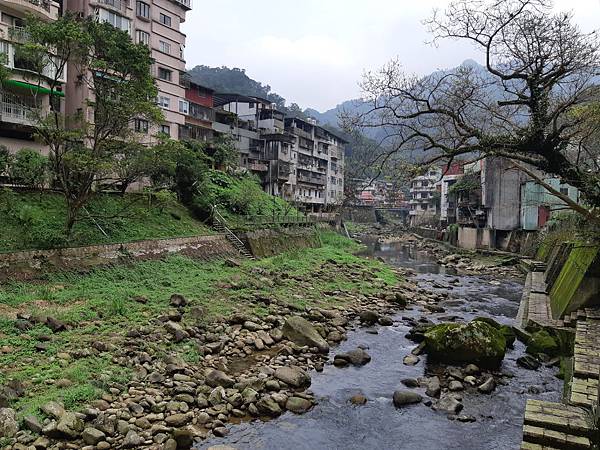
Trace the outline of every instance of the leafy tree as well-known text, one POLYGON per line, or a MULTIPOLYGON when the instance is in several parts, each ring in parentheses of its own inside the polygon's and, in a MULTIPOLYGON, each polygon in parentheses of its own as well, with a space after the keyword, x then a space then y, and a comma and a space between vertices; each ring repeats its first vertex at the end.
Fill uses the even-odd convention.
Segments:
POLYGON ((600 46, 597 33, 583 33, 572 22, 571 13, 553 14, 549 0, 453 0, 444 12, 438 11, 426 22, 434 40, 453 39, 471 43, 482 52, 485 63, 483 67, 473 64, 464 65, 453 71, 441 72, 422 78, 406 75, 398 61, 392 61, 379 71, 366 74, 362 86, 370 107, 366 111, 345 117, 346 126, 362 128, 377 128, 385 131, 387 141, 393 144, 389 154, 416 150, 425 151, 428 163, 440 160, 451 160, 460 155, 500 156, 542 172, 555 175, 580 190, 588 204, 594 207, 600 206, 600 170, 598 156, 587 154, 580 145, 587 134, 582 135, 583 116, 573 113, 593 98, 595 81, 600 67, 600 46))
POLYGON ((79 216, 80 209, 92 198, 96 186, 113 179, 119 168, 123 149, 135 140, 132 124, 135 119, 141 118, 154 122, 160 120, 161 114, 154 101, 157 91, 150 70, 153 61, 147 46, 132 42, 128 33, 91 18, 80 20, 69 13, 54 22, 47 23, 31 18, 27 22, 26 30, 31 39, 22 48, 33 61, 37 61, 52 76, 39 78, 49 83, 52 90, 56 90, 61 84, 61 79, 68 60, 70 73, 87 92, 81 112, 68 117, 57 108, 53 108, 36 119, 36 133, 49 148, 52 176, 64 195, 67 204, 66 233, 70 233, 79 216))
POLYGON ((27 148, 23 148, 17 152, 10 165, 9 172, 10 178, 17 184, 38 188, 43 187, 47 179, 48 159, 35 150, 27 148))
POLYGON ((2 145, 0 145, 0 175, 1 175, 8 172, 12 159, 12 154, 11 156, 10 152, 6 146, 2 145))

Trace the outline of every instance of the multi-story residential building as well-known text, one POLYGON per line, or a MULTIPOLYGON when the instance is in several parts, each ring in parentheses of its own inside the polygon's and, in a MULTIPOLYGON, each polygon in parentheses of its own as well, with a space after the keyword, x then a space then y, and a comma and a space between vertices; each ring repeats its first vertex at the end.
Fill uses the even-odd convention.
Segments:
MULTIPOLYGON (((158 90, 157 103, 164 111, 164 122, 156 129, 174 139, 179 139, 179 128, 186 125, 186 117, 189 112, 189 105, 181 78, 185 70, 184 50, 185 46, 185 36, 181 31, 181 25, 185 20, 186 13, 192 8, 191 0, 64 0, 65 9, 87 17, 92 16, 128 32, 134 42, 148 45, 155 63, 152 70, 157 83, 158 90)), ((75 67, 69 67, 69 76, 67 86, 67 114, 71 115, 81 111, 85 99, 89 98, 89 89, 82 83, 78 82, 78 75, 75 67)), ((148 124, 137 124, 136 128, 148 131, 148 124)), ((19 3, 26 3, 27 0, 13 0, 19 3)))
POLYGON ((185 118, 185 125, 179 125, 179 140, 194 139, 206 142, 213 138, 213 123, 215 119, 214 106, 214 91, 206 87, 196 84, 186 79, 184 80, 185 94, 185 102, 182 109, 186 111, 185 118))
POLYGON ((442 176, 439 182, 440 188, 440 223, 442 227, 456 222, 457 212, 457 195, 452 193, 450 188, 463 176, 463 164, 459 162, 455 162, 448 167, 444 167, 442 176))
POLYGON ((430 167, 426 174, 416 177, 411 181, 410 196, 409 202, 410 206, 409 217, 411 226, 428 223, 432 223, 437 217, 439 213, 438 207, 439 199, 438 195, 439 193, 438 188, 442 189, 439 183, 442 176, 442 169, 438 167, 430 167))
MULTIPOLYGON (((37 117, 42 116, 52 108, 64 108, 62 87, 52 91, 49 84, 44 80, 44 76, 55 78, 50 64, 41 75, 35 72, 35 65, 21 49, 21 45, 27 40, 27 34, 23 31, 24 19, 30 14, 42 20, 53 21, 59 17, 60 9, 60 2, 47 0, 2 0, 0 4, 0 52, 4 58, 3 63, 10 71, 10 79, 4 81, 0 95, 0 145, 6 146, 13 153, 24 147, 33 148, 45 153, 45 147, 34 140, 33 126, 37 117)), ((61 73, 59 77, 63 82, 66 77, 66 73, 61 73)))
POLYGON ((347 142, 342 138, 327 130, 317 125, 315 121, 296 118, 285 118, 285 130, 294 137, 294 150, 291 160, 295 174, 295 188, 293 189, 295 201, 303 204, 312 212, 319 212, 341 206, 343 201, 344 183, 344 147, 347 142))

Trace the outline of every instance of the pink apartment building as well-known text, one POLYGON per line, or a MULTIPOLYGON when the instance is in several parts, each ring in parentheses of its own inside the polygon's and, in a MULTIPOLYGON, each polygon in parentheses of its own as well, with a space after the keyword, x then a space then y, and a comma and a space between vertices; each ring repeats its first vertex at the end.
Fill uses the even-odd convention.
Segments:
MULTIPOLYGON (((154 60, 153 74, 156 79, 159 92, 157 102, 164 112, 165 121, 159 125, 159 130, 174 139, 178 139, 179 127, 185 125, 185 118, 189 111, 189 104, 186 100, 185 89, 180 81, 185 69, 184 49, 185 45, 185 36, 181 31, 181 25, 185 20, 185 15, 191 8, 191 0, 65 0, 65 9, 86 16, 93 16, 116 27, 127 31, 136 43, 142 43, 149 46, 154 60)), ((85 86, 78 82, 74 68, 70 68, 66 91, 66 115, 77 113, 87 95, 85 86)), ((136 131, 152 134, 147 123, 135 123, 136 131)))

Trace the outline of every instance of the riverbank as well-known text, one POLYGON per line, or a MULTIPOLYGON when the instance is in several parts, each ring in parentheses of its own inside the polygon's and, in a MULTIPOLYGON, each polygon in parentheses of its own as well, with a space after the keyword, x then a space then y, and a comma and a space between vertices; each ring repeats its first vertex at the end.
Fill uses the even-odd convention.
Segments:
POLYGON ((278 415, 286 409, 299 411, 310 408, 313 399, 295 381, 276 371, 283 366, 293 366, 296 375, 305 380, 304 370, 321 369, 326 358, 305 345, 295 344, 284 326, 290 316, 300 316, 311 321, 319 337, 331 345, 343 340, 350 320, 366 308, 382 314, 403 304, 410 290, 401 286, 402 270, 394 270, 380 262, 353 256, 360 246, 331 232, 321 234, 322 248, 291 252, 259 261, 202 262, 181 256, 92 271, 86 274, 69 273, 49 275, 47 280, 35 284, 7 283, 0 289, 0 346, 1 382, 0 407, 11 407, 2 432, 6 435, 2 443, 8 449, 36 443, 36 448, 51 448, 57 441, 73 448, 166 448, 191 446, 192 440, 227 433, 224 423, 244 417, 278 415))

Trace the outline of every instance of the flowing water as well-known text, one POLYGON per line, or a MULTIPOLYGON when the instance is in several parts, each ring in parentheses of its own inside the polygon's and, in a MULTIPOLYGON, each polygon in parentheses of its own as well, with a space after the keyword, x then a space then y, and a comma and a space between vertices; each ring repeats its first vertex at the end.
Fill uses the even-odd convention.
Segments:
MULTIPOLYGON (((399 320, 391 327, 377 327, 378 334, 370 334, 368 329, 360 328, 349 332, 347 341, 332 350, 332 354, 353 349, 362 344, 367 346, 373 361, 362 367, 337 368, 328 364, 322 373, 312 373, 312 390, 319 402, 310 412, 300 416, 289 413, 268 422, 254 421, 231 426, 227 438, 207 440, 198 448, 202 449, 221 444, 241 450, 260 449, 269 450, 292 449, 312 450, 321 449, 416 449, 421 450, 454 449, 467 450, 518 449, 521 441, 523 413, 526 399, 531 398, 558 401, 563 383, 555 377, 556 369, 542 367, 539 371, 529 371, 516 366, 516 359, 524 353, 524 345, 517 340, 513 349, 508 351, 501 369, 507 376, 490 396, 468 391, 462 392, 464 408, 461 414, 474 416, 477 422, 465 423, 449 420, 445 415, 421 404, 396 409, 392 404, 392 394, 397 389, 405 389, 400 380, 410 377, 416 378, 424 375, 425 355, 417 366, 405 366, 401 360, 417 345, 404 337, 410 328, 399 320), (365 406, 352 406, 347 400, 356 393, 363 393, 369 400, 365 406)), ((449 293, 448 300, 439 304, 447 310, 443 313, 426 315, 432 320, 454 315, 466 320, 479 316, 491 317, 502 323, 510 324, 517 313, 522 287, 518 280, 501 279, 501 284, 491 283, 492 278, 483 276, 461 276, 447 271, 426 254, 400 243, 379 245, 374 241, 366 241, 370 255, 382 258, 392 266, 413 268, 418 274, 415 278, 422 287, 449 293), (458 278, 459 284, 450 284, 458 278)), ((404 317, 420 318, 424 312, 414 309, 399 312, 395 319, 404 317)), ((423 396, 425 389, 417 389, 423 396)))

